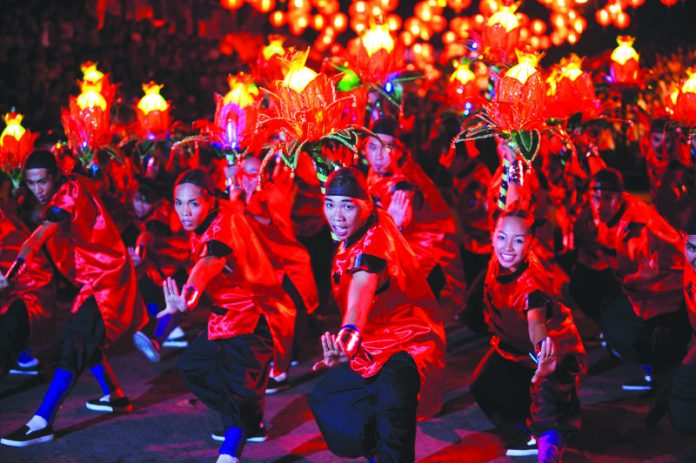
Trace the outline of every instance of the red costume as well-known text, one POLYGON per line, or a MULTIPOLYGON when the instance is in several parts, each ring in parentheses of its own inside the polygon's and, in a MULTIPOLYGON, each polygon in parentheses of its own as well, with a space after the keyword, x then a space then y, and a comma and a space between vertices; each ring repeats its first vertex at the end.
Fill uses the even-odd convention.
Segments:
POLYGON ((375 376, 391 357, 401 351, 407 352, 417 365, 421 381, 418 415, 423 418, 431 416, 438 412, 442 404, 443 390, 442 374, 444 367, 445 337, 439 309, 411 250, 386 213, 378 211, 368 229, 354 242, 345 242, 341 244, 334 259, 332 284, 335 297, 343 314, 346 310, 347 293, 351 280, 351 274, 359 270, 366 270, 379 275, 378 287, 366 325, 361 332, 362 340, 360 349, 350 365, 353 370, 364 378, 375 376))
POLYGON ((213 307, 208 323, 208 340, 229 338, 239 335, 253 333, 261 315, 265 315, 274 343, 274 360, 280 371, 285 371, 290 361, 292 337, 295 313, 275 276, 275 272, 257 236, 245 217, 242 205, 219 199, 217 213, 213 214, 201 225, 197 231, 190 234, 190 247, 194 261, 209 256, 212 248, 221 244, 232 250, 224 256, 227 262, 224 270, 210 280, 205 290, 212 303, 213 307))
POLYGON ((687 310, 693 333, 696 333, 696 272, 691 265, 685 265, 684 274, 684 282, 683 284, 687 310))
POLYGON ((262 190, 254 192, 246 207, 246 213, 254 218, 250 222, 276 270, 277 280, 281 284, 285 273, 295 286, 300 294, 306 310, 310 315, 318 306, 318 295, 317 288, 312 271, 310 256, 306 249, 297 240, 290 217, 292 204, 288 199, 290 195, 274 184, 269 182, 264 184, 262 190))
POLYGON ((652 207, 624 192, 624 204, 614 218, 607 223, 598 223, 597 241, 600 246, 603 257, 620 283, 637 316, 645 321, 657 316, 678 311, 683 302, 682 285, 683 281, 684 259, 681 249, 682 241, 679 234, 652 207))
POLYGON ((90 191, 82 179, 75 177, 63 178, 57 190, 44 209, 42 218, 59 224, 58 232, 46 243, 47 251, 56 267, 79 291, 73 303, 74 314, 90 296, 94 296, 105 325, 107 339, 113 341, 129 330, 139 329, 148 320, 137 288, 135 271, 131 260, 114 224, 101 201, 90 191))
POLYGON ((403 231, 403 236, 418 257, 422 271, 426 279, 438 264, 442 267, 446 282, 446 291, 442 294, 451 298, 455 307, 462 306, 465 279, 455 235, 456 228, 454 218, 447 204, 435 185, 418 164, 408 158, 395 175, 379 176, 371 168, 367 178, 369 193, 386 212, 391 201, 391 195, 398 189, 413 189, 417 192, 412 200, 413 210, 413 218, 403 231), (422 205, 418 204, 418 195, 422 195, 422 205))
POLYGON ((537 368, 529 355, 535 349, 530 338, 527 320, 527 310, 547 306, 546 328, 549 335, 556 343, 556 351, 559 359, 566 354, 577 354, 584 359, 585 351, 571 313, 570 309, 558 301, 559 295, 550 273, 544 268, 537 257, 530 251, 525 263, 520 264, 520 269, 510 274, 501 274, 497 258, 493 257, 490 262, 485 284, 486 298, 486 321, 492 334, 491 345, 505 359, 537 368))
MULTIPOLYGON (((9 291, 0 291, 0 315, 4 315, 12 303, 17 299, 24 301, 31 324, 41 319, 50 318, 53 314, 55 295, 55 289, 52 281, 53 273, 51 266, 43 251, 38 251, 27 264, 26 268, 18 274, 9 291)), ((0 259, 0 270, 4 275, 15 260, 21 246, 29 236, 29 232, 17 216, 8 208, 2 207, 0 211, 0 259)))
POLYGON ((159 205, 146 217, 136 222, 140 232, 136 244, 137 251, 142 253, 143 263, 136 268, 140 276, 142 271, 154 283, 161 286, 165 278, 173 276, 180 270, 191 267, 188 235, 183 228, 177 213, 167 200, 161 199, 159 205))

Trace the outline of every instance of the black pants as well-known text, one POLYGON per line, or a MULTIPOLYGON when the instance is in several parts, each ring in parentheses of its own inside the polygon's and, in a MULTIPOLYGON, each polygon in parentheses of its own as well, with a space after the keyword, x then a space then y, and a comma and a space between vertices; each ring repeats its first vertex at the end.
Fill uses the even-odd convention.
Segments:
POLYGON ((262 315, 253 334, 240 335, 225 339, 209 340, 207 328, 193 340, 180 359, 177 366, 185 382, 192 392, 211 408, 219 412, 224 428, 235 427, 241 428, 247 433, 255 431, 263 420, 264 393, 267 385, 270 363, 273 352, 273 342, 265 319, 262 315))
POLYGON ((420 379, 414 359, 404 351, 393 355, 376 376, 366 379, 354 372, 347 363, 327 370, 309 396, 309 404, 329 449, 339 456, 354 458, 361 457, 371 458, 375 456, 380 463, 393 462, 413 462, 415 457, 416 416, 420 379))
POLYGON ((104 357, 104 344, 106 340, 106 332, 103 320, 96 301, 94 297, 89 297, 80 307, 76 314, 72 314, 71 318, 61 331, 59 356, 56 367, 69 371, 77 377, 86 369, 100 363, 104 357))
POLYGON ((671 380, 668 393, 668 409, 669 415, 674 426, 678 431, 685 432, 696 433, 696 345, 691 349, 675 372, 671 380))
POLYGON ((633 310, 632 306, 625 294, 621 293, 602 313, 600 319, 600 326, 605 336, 608 346, 617 352, 626 361, 657 366, 676 365, 686 354, 691 331, 685 306, 683 306, 676 312, 658 316, 646 321, 638 317, 633 310))
POLYGON ((565 355, 560 359, 555 372, 540 379, 534 384, 530 383, 534 373, 534 368, 503 358, 495 349, 491 348, 478 365, 474 373, 474 377, 470 390, 479 406, 493 424, 500 427, 508 423, 513 423, 527 420, 534 435, 539 436, 547 431, 556 430, 565 433, 580 430, 580 405, 577 392, 577 385, 580 368, 576 355, 565 355))
POLYGON ((28 313, 25 303, 20 299, 16 299, 8 308, 5 314, 0 317, 0 377, 9 371, 14 364, 19 353, 25 349, 30 333, 30 326, 28 313))

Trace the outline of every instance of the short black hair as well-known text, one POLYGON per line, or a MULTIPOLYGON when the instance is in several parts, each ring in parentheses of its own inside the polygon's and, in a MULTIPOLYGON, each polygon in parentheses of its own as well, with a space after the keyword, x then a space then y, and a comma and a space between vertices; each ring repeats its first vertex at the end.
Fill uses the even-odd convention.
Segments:
POLYGON ((618 192, 624 192, 623 175, 616 169, 607 167, 599 171, 593 175, 590 181, 589 188, 591 190, 602 190, 618 192))
POLYGON ((344 196, 364 200, 368 200, 370 197, 368 193, 367 184, 364 176, 357 168, 351 167, 343 167, 330 174, 325 183, 325 196, 344 196))
POLYGON ((186 183, 190 183, 199 187, 211 196, 215 196, 215 188, 212 180, 207 171, 201 168, 193 168, 185 171, 179 175, 175 182, 175 186, 186 183))
POLYGON ((36 150, 29 155, 25 161, 24 166, 24 171, 30 169, 47 168, 50 174, 55 174, 58 170, 57 162, 54 155, 49 150, 36 150))

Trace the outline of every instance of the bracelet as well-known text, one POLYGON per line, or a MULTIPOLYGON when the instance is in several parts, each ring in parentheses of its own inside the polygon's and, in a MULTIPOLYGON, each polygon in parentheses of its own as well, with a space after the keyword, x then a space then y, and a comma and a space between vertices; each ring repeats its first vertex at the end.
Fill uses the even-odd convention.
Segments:
POLYGON ((361 341, 361 337, 355 325, 350 324, 348 325, 344 325, 340 330, 337 336, 337 342, 349 359, 352 360, 357 354, 361 341))
POLYGON ((519 185, 523 185, 524 175, 524 167, 521 160, 517 160, 511 164, 509 170, 509 183, 515 183, 519 185))
POLYGON ((185 305, 187 309, 191 309, 197 305, 200 296, 200 292, 193 285, 189 285, 184 287, 182 291, 184 300, 185 301, 185 305))

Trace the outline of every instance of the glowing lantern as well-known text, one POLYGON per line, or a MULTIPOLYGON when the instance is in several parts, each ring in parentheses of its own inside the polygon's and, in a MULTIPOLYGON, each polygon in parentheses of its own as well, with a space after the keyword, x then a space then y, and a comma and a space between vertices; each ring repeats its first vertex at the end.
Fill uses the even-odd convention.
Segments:
POLYGON ((611 54, 611 75, 614 82, 621 84, 637 84, 639 55, 633 47, 635 38, 628 36, 620 36, 616 39, 619 45, 611 54))
POLYGON ((503 6, 500 10, 493 14, 488 20, 483 30, 483 39, 489 55, 493 60, 499 60, 506 61, 519 40, 520 30, 520 24, 518 19, 515 14, 515 6, 503 6))
POLYGON ((385 50, 389 54, 394 48, 394 39, 390 33, 388 25, 378 24, 365 32, 361 38, 361 41, 369 57, 371 57, 381 50, 385 50))
POLYGON ((205 128, 215 144, 226 154, 234 156, 237 150, 251 148, 256 149, 250 146, 254 140, 258 112, 257 101, 259 94, 259 88, 254 84, 252 76, 242 73, 238 75, 228 75, 229 92, 222 98, 219 94, 215 94, 216 108, 213 125, 205 128))
POLYGON ((282 27, 286 22, 286 17, 284 12, 280 11, 275 11, 270 15, 269 20, 271 24, 271 25, 277 28, 282 27))
POLYGON ((153 82, 149 82, 142 85, 142 88, 145 94, 140 100, 137 105, 136 112, 138 121, 145 135, 150 139, 163 136, 167 131, 170 124, 169 109, 169 105, 165 99, 159 93, 163 86, 153 82))
POLYGON ((451 8, 457 13, 458 13, 465 9, 469 7, 471 3, 471 0, 447 0, 447 5, 451 8))
POLYGON ((690 68, 687 72, 688 77, 682 87, 677 99, 675 107, 675 118, 678 120, 691 127, 696 126, 696 68, 690 68))
POLYGON ((222 7, 231 10, 235 10, 241 8, 244 4, 244 0, 221 0, 221 3, 222 7))
POLYGON ((596 106, 594 87, 590 75, 582 70, 582 61, 577 55, 573 54, 569 57, 561 62, 560 69, 555 83, 556 87, 552 100, 554 107, 552 108, 553 116, 561 118, 568 117, 578 112, 587 113, 596 106))
POLYGON ((677 0, 660 0, 662 4, 669 7, 673 6, 679 1, 677 0))
POLYGON ((269 61, 271 57, 275 55, 283 55, 285 51, 283 45, 284 39, 272 39, 268 45, 263 48, 262 53, 264 59, 269 61))
POLYGON ((25 129, 22 125, 23 115, 19 114, 14 111, 11 111, 3 116, 6 126, 0 136, 0 169, 10 177, 14 189, 20 186, 23 165, 26 158, 33 150, 35 141, 38 136, 25 129))
POLYGON ((605 27, 609 25, 611 21, 611 17, 609 13, 606 9, 602 8, 603 9, 598 9, 595 14, 595 17, 597 21, 601 26, 605 27))
POLYGON ((311 69, 306 67, 305 64, 309 50, 297 53, 289 63, 289 68, 285 75, 283 82, 283 85, 299 93, 301 93, 312 80, 317 77, 317 73, 311 69))
POLYGON ((466 61, 454 62, 454 70, 448 80, 447 92, 449 101, 456 105, 466 105, 466 103, 476 99, 479 95, 479 90, 476 84, 476 74, 470 69, 469 65, 466 61))
POLYGON ((89 61, 82 64, 80 68, 83 73, 83 85, 86 83, 90 84, 96 91, 101 92, 102 88, 102 83, 104 76, 102 72, 97 69, 97 63, 89 61))
POLYGON ((502 131, 513 131, 530 130, 538 128, 543 124, 543 115, 546 91, 545 83, 537 67, 541 55, 532 53, 528 54, 517 51, 518 64, 509 69, 497 83, 495 97, 492 103, 491 117, 502 131))
POLYGON ((620 11, 616 16, 615 21, 614 21, 617 28, 622 29, 623 29, 627 28, 630 24, 630 18, 627 13, 623 12, 625 11, 620 11))

